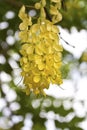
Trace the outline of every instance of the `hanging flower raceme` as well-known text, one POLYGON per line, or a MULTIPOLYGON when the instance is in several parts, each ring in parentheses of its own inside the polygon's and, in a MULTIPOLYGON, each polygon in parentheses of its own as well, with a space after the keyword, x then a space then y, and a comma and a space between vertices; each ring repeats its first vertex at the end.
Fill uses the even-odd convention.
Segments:
POLYGON ((53 23, 57 23, 62 20, 62 16, 60 12, 59 11, 61 7, 61 0, 49 0, 51 1, 50 8, 50 13, 52 16, 52 21, 53 23))
POLYGON ((51 22, 50 21, 40 17, 39 18, 36 24, 32 24, 31 17, 26 14, 25 11, 25 7, 23 6, 20 11, 19 14, 19 16, 23 22, 21 23, 19 27, 21 31, 19 32, 19 36, 23 44, 21 48, 20 52, 22 56, 20 60, 20 64, 22 69, 21 75, 23 76, 23 82, 25 86, 24 90, 28 95, 31 91, 32 92, 36 94, 44 94, 44 89, 49 87, 50 83, 60 85, 62 82, 61 73, 60 69, 62 64, 61 57, 62 46, 59 43, 59 37, 58 35, 59 31, 57 27, 51 22))

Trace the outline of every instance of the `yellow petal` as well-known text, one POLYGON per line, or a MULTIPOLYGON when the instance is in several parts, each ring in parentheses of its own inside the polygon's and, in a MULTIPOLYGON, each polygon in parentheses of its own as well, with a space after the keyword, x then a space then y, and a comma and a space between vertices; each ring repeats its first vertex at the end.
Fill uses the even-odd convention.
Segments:
POLYGON ((28 27, 29 26, 26 26, 25 22, 22 22, 19 26, 20 31, 21 30, 25 30, 26 29, 27 31, 28 27))
POLYGON ((57 26, 53 25, 52 26, 52 31, 55 33, 59 34, 59 30, 57 26))
POLYGON ((27 47, 28 49, 29 44, 23 44, 22 46, 22 50, 26 51, 27 47))
POLYGON ((62 66, 62 62, 57 62, 59 63, 54 62, 54 67, 57 69, 61 67, 62 66))
POLYGON ((37 89, 35 90, 34 91, 34 92, 36 95, 40 93, 41 92, 37 89))
POLYGON ((60 9, 61 8, 61 4, 60 0, 59 1, 59 2, 55 4, 57 5, 55 5, 57 9, 60 9))
POLYGON ((40 28, 39 24, 33 24, 30 29, 31 31, 31 33, 36 33, 34 34, 39 33, 37 32, 41 29, 38 28, 40 28))
POLYGON ((44 63, 40 63, 39 65, 38 63, 38 68, 39 70, 43 70, 45 68, 45 64, 44 63))
POLYGON ((41 55, 43 55, 43 53, 40 48, 36 46, 35 49, 36 54, 41 55))
POLYGON ((46 26, 47 25, 43 24, 40 26, 40 30, 41 32, 45 32, 46 30, 46 26))
POLYGON ((19 37, 22 41, 23 42, 27 42, 28 40, 28 32, 26 31, 22 31, 20 32, 19 33, 19 37))
POLYGON ((54 61, 57 62, 61 61, 61 53, 58 53, 54 54, 54 61))
POLYGON ((29 56, 29 54, 33 54, 34 48, 33 46, 28 46, 27 50, 26 48, 26 52, 29 56))
POLYGON ((22 59, 24 64, 25 62, 25 65, 28 61, 27 57, 23 57, 22 59))
POLYGON ((35 55, 35 62, 36 64, 40 64, 42 61, 41 56, 39 55, 35 55))
POLYGON ((58 13, 58 11, 56 7, 51 5, 50 6, 50 14, 55 15, 59 14, 58 13))
POLYGON ((35 83, 38 83, 40 81, 41 77, 38 75, 36 75, 36 77, 35 75, 33 79, 35 83))
POLYGON ((57 23, 62 20, 62 16, 61 13, 58 12, 56 16, 55 14, 52 18, 52 22, 54 23, 57 23))
POLYGON ((54 32, 49 32, 49 38, 51 38, 53 40, 57 40, 58 38, 57 34, 53 33, 54 32))
POLYGON ((32 74, 35 75, 40 75, 40 72, 37 67, 35 68, 33 68, 32 74))
POLYGON ((30 62, 34 60, 34 55, 33 54, 29 54, 28 57, 28 59, 30 62))
POLYGON ((46 0, 41 0, 42 3, 41 3, 43 7, 46 5, 46 0))
POLYGON ((27 64, 23 66, 23 70, 26 72, 29 72, 30 67, 29 66, 28 64, 27 64))
POLYGON ((63 50, 62 46, 58 44, 54 44, 53 47, 55 51, 59 51, 58 52, 63 50))
POLYGON ((18 15, 20 19, 24 20, 27 16, 27 14, 25 14, 25 6, 23 5, 20 10, 19 13, 19 15, 18 15))
POLYGON ((51 31, 52 29, 52 25, 48 23, 47 26, 47 31, 51 31))
POLYGON ((35 8, 38 9, 42 8, 41 7, 41 2, 40 4, 39 2, 35 4, 35 8))

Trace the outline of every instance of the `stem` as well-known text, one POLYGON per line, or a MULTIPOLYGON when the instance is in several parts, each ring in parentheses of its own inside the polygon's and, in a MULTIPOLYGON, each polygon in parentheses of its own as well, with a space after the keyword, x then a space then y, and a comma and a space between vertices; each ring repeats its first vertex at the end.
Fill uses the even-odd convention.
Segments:
POLYGON ((23 4, 24 3, 12 0, 5 0, 5 2, 13 6, 13 7, 20 8, 23 4))
POLYGON ((45 19, 46 17, 46 15, 44 7, 42 4, 42 0, 41 1, 41 6, 40 13, 40 17, 41 19, 45 19))
POLYGON ((31 9, 35 9, 35 7, 33 6, 26 5, 24 6, 31 9))
MULTIPOLYGON (((5 0, 5 2, 13 6, 14 7, 19 8, 24 4, 22 2, 14 0, 5 0)), ((35 9, 35 7, 34 6, 26 5, 25 6, 31 9, 35 9)))

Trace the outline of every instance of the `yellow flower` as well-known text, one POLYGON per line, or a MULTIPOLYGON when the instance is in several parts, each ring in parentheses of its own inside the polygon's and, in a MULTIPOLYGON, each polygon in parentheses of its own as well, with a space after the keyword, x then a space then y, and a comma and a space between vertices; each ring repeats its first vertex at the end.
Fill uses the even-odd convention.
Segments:
POLYGON ((38 9, 42 8, 41 7, 41 2, 40 4, 39 2, 35 4, 35 8, 38 9))
POLYGON ((52 5, 50 5, 50 14, 55 15, 59 14, 58 13, 58 11, 56 7, 52 5))
MULTIPOLYGON (((22 69, 21 75, 23 76, 23 82, 25 86, 24 91, 27 95, 28 94, 31 92, 35 93, 36 94, 41 94, 41 93, 45 95, 44 92, 44 88, 48 88, 50 84, 51 83, 60 85, 62 82, 61 72, 60 69, 62 65, 61 56, 62 47, 59 43, 59 35, 58 37, 59 30, 53 23, 48 20, 39 18, 37 23, 32 25, 28 24, 30 23, 25 22, 26 20, 29 21, 30 19, 25 13, 25 9, 23 6, 22 9, 20 11, 19 15, 23 22, 21 23, 24 23, 20 25, 20 30, 21 30, 19 34, 20 38, 23 43, 20 52, 22 56, 20 60, 20 64, 22 69), (25 19, 22 18, 26 17, 25 18, 25 19), (27 27, 30 26, 30 28, 27 27)), ((45 1, 43 0, 43 5, 45 1)))
POLYGON ((59 11, 60 7, 61 9, 61 0, 51 0, 50 9, 50 13, 52 16, 52 21, 54 24, 57 23, 62 20, 62 16, 60 12, 59 11))
POLYGON ((19 18, 23 21, 20 25, 20 27, 19 25, 20 30, 26 30, 27 29, 28 31, 28 26, 31 26, 32 24, 31 17, 26 14, 25 11, 25 6, 22 6, 22 7, 19 12, 19 18))
POLYGON ((23 20, 27 18, 27 14, 25 12, 25 6, 22 6, 22 7, 19 12, 19 15, 18 15, 21 20, 23 20))
POLYGON ((52 22, 55 23, 56 23, 62 20, 62 16, 58 11, 58 14, 53 16, 52 18, 52 22))
POLYGON ((35 75, 33 79, 34 82, 37 83, 39 82, 41 78, 40 75, 35 75))

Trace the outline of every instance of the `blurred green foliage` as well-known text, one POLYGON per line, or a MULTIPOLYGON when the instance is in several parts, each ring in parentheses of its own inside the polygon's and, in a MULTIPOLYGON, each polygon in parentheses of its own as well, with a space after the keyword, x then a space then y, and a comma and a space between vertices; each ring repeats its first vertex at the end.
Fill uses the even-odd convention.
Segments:
MULTIPOLYGON (((83 121, 86 117, 85 116, 81 117, 79 117, 76 113, 74 108, 73 105, 75 103, 74 99, 58 99, 50 96, 44 97, 36 97, 33 95, 26 96, 19 88, 21 80, 19 78, 18 82, 18 86, 16 81, 15 83, 16 78, 20 77, 20 75, 16 75, 17 71, 20 71, 19 60, 20 57, 19 52, 20 46, 20 42, 18 38, 18 28, 20 21, 18 17, 18 13, 20 8, 23 4, 27 5, 31 5, 33 6, 35 2, 40 1, 38 0, 0 0, 0 58, 2 59, 2 63, 0 65, 0 101, 3 101, 5 105, 2 108, 0 105, 0 122, 1 122, 0 126, 0 130, 24 130, 23 128, 30 130, 30 129, 35 130, 46 130, 47 128, 47 121, 49 125, 49 122, 53 123, 55 127, 54 130, 82 130, 82 128, 80 128, 79 123, 83 121), (7 98, 9 95, 11 90, 14 94, 15 92, 15 98, 11 100, 11 99, 7 98), (67 102, 71 104, 70 108, 66 108, 64 104, 67 102), (10 79, 6 80, 5 76, 2 78, 2 74, 10 79)), ((61 12, 63 15, 63 20, 58 24, 61 26, 69 30, 74 26, 79 30, 83 29, 87 29, 87 0, 64 0, 63 4, 62 2, 62 7, 61 12)), ((81 58, 77 61, 68 51, 64 50, 63 55, 63 59, 68 56, 68 55, 72 57, 68 64, 64 64, 62 70, 63 74, 63 78, 67 77, 70 70, 71 64, 75 62, 77 64, 76 68, 85 61, 81 59, 81 58)), ((47 8, 49 8, 49 2, 48 0, 47 8)), ((84 107, 82 102, 79 103, 84 107)), ((37 16, 38 14, 40 12, 37 12, 37 16)))
POLYGON ((61 26, 65 28, 69 29, 73 26, 74 26, 80 31, 82 29, 87 29, 87 8, 86 4, 87 6, 87 1, 85 0, 64 0, 65 2, 65 10, 63 10, 62 9, 63 19, 61 22, 61 26))

